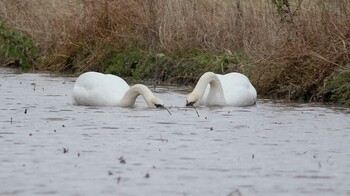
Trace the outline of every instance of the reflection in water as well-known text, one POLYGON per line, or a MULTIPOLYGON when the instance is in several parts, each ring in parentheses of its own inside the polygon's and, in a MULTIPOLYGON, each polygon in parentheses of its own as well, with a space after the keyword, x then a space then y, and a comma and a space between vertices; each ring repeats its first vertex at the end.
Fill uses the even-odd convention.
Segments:
POLYGON ((281 103, 269 100, 261 100, 254 106, 242 108, 228 107, 197 108, 199 117, 192 108, 185 108, 185 93, 179 88, 174 87, 156 88, 156 92, 170 109, 172 116, 165 110, 149 110, 142 99, 138 99, 135 108, 93 107, 77 106, 72 103, 71 92, 75 78, 63 77, 50 77, 44 74, 12 74, 11 70, 0 69, 0 168, 0 195, 36 195, 40 194, 63 195, 227 195, 231 194, 252 195, 345 195, 350 193, 349 183, 350 177, 350 140, 349 136, 350 124, 349 109, 312 104, 281 103), (119 157, 123 157, 123 164, 119 157))

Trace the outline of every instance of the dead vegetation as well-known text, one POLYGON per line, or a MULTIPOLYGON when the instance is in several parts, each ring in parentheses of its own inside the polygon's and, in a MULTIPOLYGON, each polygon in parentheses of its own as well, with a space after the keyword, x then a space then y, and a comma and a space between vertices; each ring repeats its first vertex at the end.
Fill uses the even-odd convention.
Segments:
MULTIPOLYGON (((232 60, 226 63, 227 71, 237 70, 242 71, 250 76, 260 95, 276 98, 287 98, 295 100, 318 101, 328 100, 332 90, 327 88, 327 83, 339 73, 349 71, 350 53, 350 2, 346 0, 249 0, 245 1, 211 0, 176 0, 105 0, 101 1, 85 0, 69 0, 65 1, 53 0, 2 0, 0 4, 0 20, 20 31, 36 43, 41 53, 35 61, 37 70, 48 70, 56 72, 70 71, 77 74, 89 70, 105 71, 116 65, 116 55, 131 48, 138 48, 155 53, 163 53, 168 57, 178 60, 181 55, 193 51, 203 51, 212 53, 214 57, 219 54, 232 55, 243 54, 245 60, 232 65, 232 60)), ((182 68, 167 78, 183 77, 190 69, 182 68)), ((161 63, 177 67, 177 64, 162 61, 161 63)), ((208 66, 212 61, 202 62, 201 66, 208 66)), ((148 69, 148 71, 157 70, 161 68, 148 69)), ((153 74, 145 74, 151 78, 153 74)), ((198 73, 193 76, 198 76, 203 73, 198 73)), ((134 74, 133 70, 127 74, 134 74)))

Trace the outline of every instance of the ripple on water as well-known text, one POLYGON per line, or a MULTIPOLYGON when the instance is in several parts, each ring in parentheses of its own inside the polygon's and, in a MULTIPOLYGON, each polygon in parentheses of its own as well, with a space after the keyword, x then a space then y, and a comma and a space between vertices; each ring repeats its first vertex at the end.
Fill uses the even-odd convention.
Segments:
POLYGON ((67 109, 62 109, 58 111, 62 112, 73 112, 75 110, 67 109))
MULTIPOLYGON (((55 191, 41 191, 39 192, 35 192, 35 194, 40 195, 55 195, 59 192, 55 191)), ((43 188, 44 187, 46 186, 44 185, 38 185, 38 186, 43 188)))
POLYGON ((263 143, 264 146, 278 146, 278 144, 274 143, 263 143))
POLYGON ((249 128, 249 126, 247 125, 237 125, 232 128, 236 129, 240 129, 249 128))
POLYGON ((156 124, 160 124, 167 125, 177 124, 177 122, 164 121, 162 122, 156 122, 156 124))
POLYGON ((65 121, 69 119, 65 118, 42 118, 42 120, 51 121, 65 121))
POLYGON ((105 129, 116 130, 121 128, 118 127, 100 127, 100 129, 105 129))
POLYGON ((196 160, 196 158, 192 157, 179 157, 179 160, 186 160, 187 161, 196 160))
POLYGON ((55 113, 59 113, 61 111, 59 110, 49 110, 49 112, 55 113))
POLYGON ((137 115, 133 116, 126 116, 129 118, 147 118, 150 116, 142 115, 137 115))
POLYGON ((2 131, 0 131, 0 135, 7 135, 16 134, 14 132, 2 131))
POLYGON ((327 176, 313 175, 295 175, 297 176, 293 176, 293 178, 309 179, 330 179, 335 178, 331 176, 327 176))

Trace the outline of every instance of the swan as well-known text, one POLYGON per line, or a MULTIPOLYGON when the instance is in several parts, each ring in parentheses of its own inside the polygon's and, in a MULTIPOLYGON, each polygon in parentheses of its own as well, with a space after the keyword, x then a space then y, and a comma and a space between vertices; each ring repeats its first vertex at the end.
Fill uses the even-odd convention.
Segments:
POLYGON ((128 107, 133 106, 138 96, 142 95, 147 104, 149 108, 164 108, 164 102, 159 98, 154 96, 150 89, 144 85, 140 84, 137 84, 130 87, 123 79, 117 76, 109 74, 105 74, 96 72, 86 72, 79 76, 76 81, 73 88, 72 94, 73 98, 77 105, 102 106, 111 106, 128 107))
POLYGON ((227 105, 234 106, 247 106, 252 105, 256 103, 257 94, 256 90, 247 77, 243 74, 234 72, 223 75, 210 72, 206 72, 201 76, 194 89, 187 97, 186 102, 186 106, 190 106, 197 107, 201 104, 208 106, 223 106, 227 105))

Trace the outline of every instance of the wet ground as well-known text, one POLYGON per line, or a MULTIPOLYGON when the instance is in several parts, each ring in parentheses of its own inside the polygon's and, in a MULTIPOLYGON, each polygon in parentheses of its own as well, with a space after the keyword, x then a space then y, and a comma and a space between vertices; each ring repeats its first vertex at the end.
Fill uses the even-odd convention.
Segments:
POLYGON ((75 78, 55 77, 45 74, 13 74, 12 70, 0 69, 0 195, 170 195, 229 195, 233 196, 246 195, 350 195, 350 110, 344 108, 305 104, 288 104, 265 100, 259 100, 256 106, 240 108, 233 107, 211 108, 204 107, 198 108, 199 118, 193 109, 183 107, 185 103, 185 95, 176 88, 156 88, 156 94, 163 99, 167 106, 172 106, 170 115, 164 110, 156 110, 148 109, 142 99, 138 98, 136 108, 89 107, 73 105, 71 93, 75 78))

